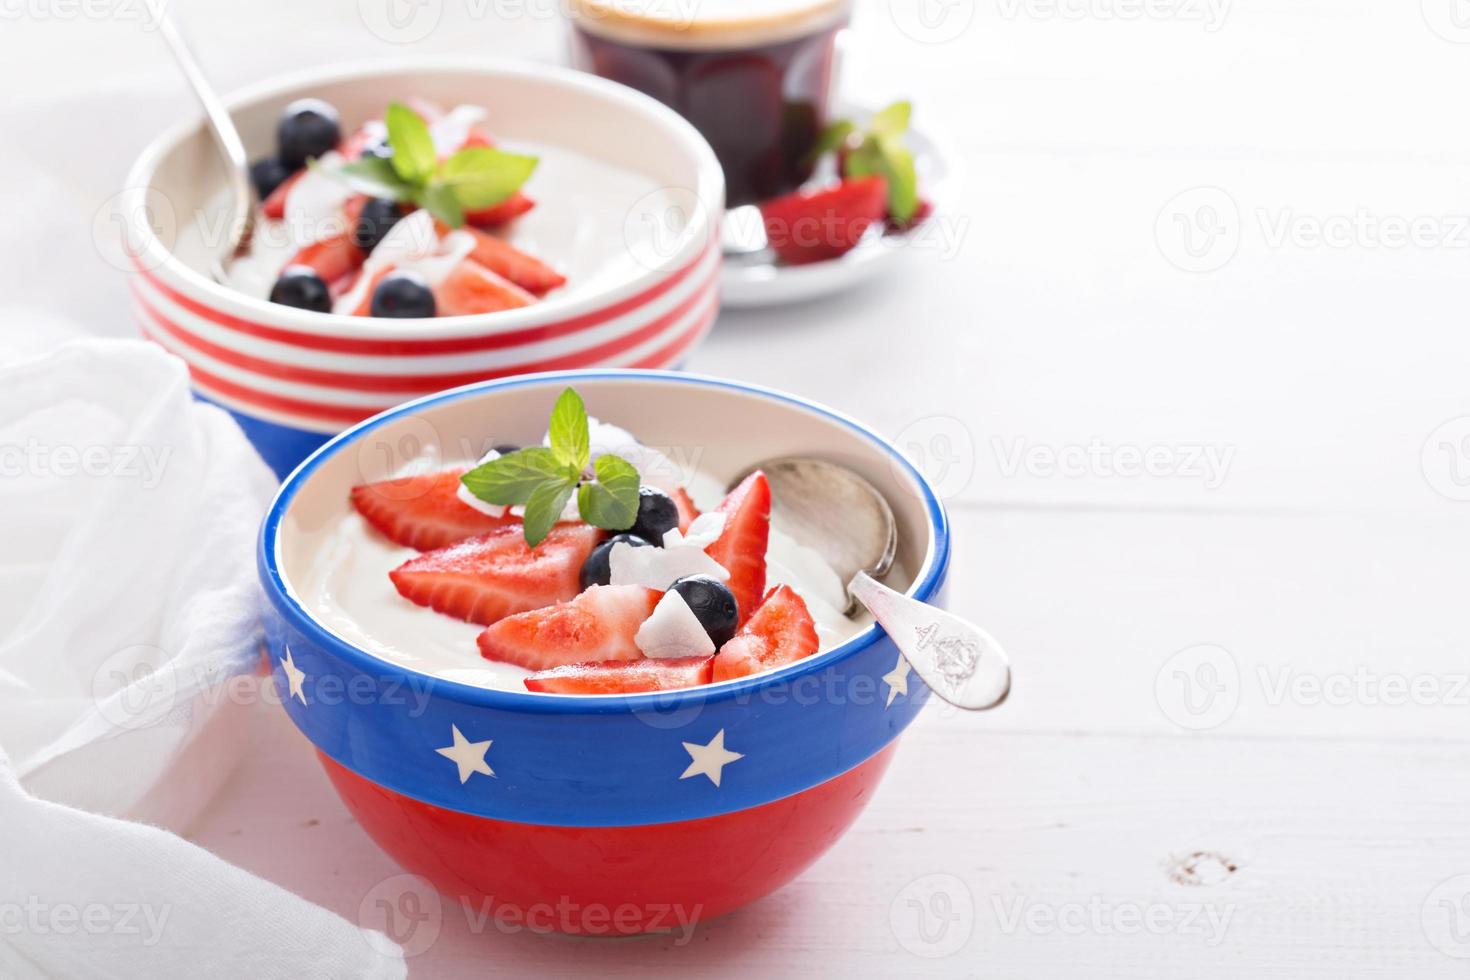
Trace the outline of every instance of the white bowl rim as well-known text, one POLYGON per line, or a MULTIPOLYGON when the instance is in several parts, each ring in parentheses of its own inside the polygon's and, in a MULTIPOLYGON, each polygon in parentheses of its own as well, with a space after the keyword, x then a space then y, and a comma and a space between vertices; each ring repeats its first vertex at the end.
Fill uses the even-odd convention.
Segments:
POLYGON ((180 122, 156 137, 134 161, 120 199, 122 212, 141 245, 137 253, 141 270, 217 312, 306 335, 362 340, 441 339, 492 336, 584 316, 639 294, 698 264, 710 248, 718 248, 718 232, 725 191, 723 172, 708 142, 681 115, 654 99, 619 83, 561 66, 505 59, 418 57, 349 62, 277 75, 229 93, 223 100, 231 110, 296 92, 306 86, 353 81, 391 74, 477 74, 547 81, 610 99, 668 129, 697 162, 694 195, 709 206, 697 210, 679 246, 666 262, 614 287, 563 302, 555 299, 516 310, 454 317, 391 320, 298 310, 252 297, 218 283, 179 260, 157 236, 147 220, 141 220, 157 167, 167 154, 202 128, 203 119, 180 122))

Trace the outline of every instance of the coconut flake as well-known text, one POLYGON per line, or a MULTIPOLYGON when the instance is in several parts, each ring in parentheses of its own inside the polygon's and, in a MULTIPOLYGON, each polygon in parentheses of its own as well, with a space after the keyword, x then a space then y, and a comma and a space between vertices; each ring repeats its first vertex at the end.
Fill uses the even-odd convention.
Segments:
POLYGON ((693 575, 707 575, 725 582, 729 577, 728 571, 699 548, 687 546, 674 548, 638 547, 621 542, 613 546, 609 556, 611 585, 636 585, 661 591, 666 590, 679 579, 693 575))
POLYGON ((288 191, 284 208, 284 219, 287 234, 294 245, 303 247, 346 228, 343 205, 355 192, 346 182, 328 173, 343 162, 342 154, 332 151, 320 158, 320 166, 307 169, 288 191))
MULTIPOLYGON (((661 659, 687 657, 707 656, 715 652, 714 644, 695 614, 680 593, 670 590, 664 594, 649 617, 640 626, 635 636, 635 644, 648 657, 661 659)), ((620 547, 635 551, 657 550, 620 545, 614 548, 614 554, 620 547)))
POLYGON ((448 157, 463 147, 473 127, 488 118, 488 113, 483 107, 470 105, 459 105, 441 117, 433 121, 429 126, 430 135, 437 153, 441 158, 448 157))
POLYGON ((728 517, 724 512, 712 511, 701 515, 692 522, 687 533, 680 531, 676 526, 664 535, 663 542, 665 548, 674 548, 682 546, 694 547, 702 550, 715 542, 723 531, 728 517))

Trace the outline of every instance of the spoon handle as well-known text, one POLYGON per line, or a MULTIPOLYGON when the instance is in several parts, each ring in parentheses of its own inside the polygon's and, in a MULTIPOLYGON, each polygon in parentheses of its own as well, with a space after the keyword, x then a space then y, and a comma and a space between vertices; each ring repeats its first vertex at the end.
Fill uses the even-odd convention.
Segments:
POLYGON ((231 223, 229 237, 216 261, 215 277, 223 281, 222 259, 233 255, 244 237, 252 214, 254 203, 249 174, 248 154, 228 110, 211 85, 167 9, 161 15, 157 27, 205 114, 209 130, 227 166, 234 219, 231 223))
POLYGON ((1010 663, 999 643, 984 630, 952 614, 888 588, 861 571, 849 583, 849 593, 863 604, 891 637, 908 663, 934 692, 953 705, 968 710, 986 710, 1000 705, 1010 692, 1010 663))

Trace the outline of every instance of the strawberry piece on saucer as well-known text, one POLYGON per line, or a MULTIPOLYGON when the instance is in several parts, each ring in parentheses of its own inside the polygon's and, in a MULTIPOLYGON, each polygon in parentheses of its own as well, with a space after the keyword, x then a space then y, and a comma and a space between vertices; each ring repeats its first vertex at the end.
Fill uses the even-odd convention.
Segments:
POLYGON ((325 282, 332 283, 358 270, 366 260, 366 253, 353 242, 350 231, 344 231, 312 243, 299 250, 287 265, 304 265, 312 267, 325 282))
POLYGON ((837 258, 854 248, 871 225, 884 220, 887 213, 887 181, 879 175, 845 179, 836 184, 809 191, 800 191, 762 203, 760 207, 768 242, 781 260, 792 265, 803 264, 837 258))
POLYGON ((437 549, 509 524, 521 527, 518 519, 510 516, 494 517, 477 510, 464 502, 458 495, 463 468, 355 486, 349 494, 357 511, 375 528, 395 543, 422 551, 437 549))
POLYGON ((465 228, 475 239, 475 247, 470 256, 473 260, 522 288, 539 296, 566 283, 566 278, 549 265, 511 245, 502 239, 476 228, 465 228))
POLYGON ((727 584, 737 600, 741 623, 747 622, 759 603, 765 590, 766 554, 769 537, 771 494, 767 479, 760 470, 748 475, 715 510, 726 515, 726 521, 719 538, 705 548, 705 552, 731 574, 727 584))
POLYGON ((307 171, 303 169, 288 177, 277 186, 262 204, 262 212, 265 217, 278 220, 284 218, 286 199, 293 187, 307 171))
POLYGON ((478 210, 466 211, 464 216, 467 224, 479 228, 493 228, 501 226, 528 212, 535 207, 535 202, 519 190, 498 204, 478 210))
MULTIPOLYGON (((511 663, 533 671, 593 662, 642 660, 643 656, 634 639, 639 627, 651 614, 662 593, 639 586, 592 586, 570 601, 504 618, 480 633, 477 642, 482 656, 489 660, 511 663)), ((575 566, 571 572, 574 582, 578 573, 575 566)))
POLYGON ((458 265, 433 289, 438 316, 469 315, 494 312, 528 306, 537 301, 535 296, 482 265, 472 258, 467 258, 458 265))
POLYGON ((772 590, 740 632, 722 647, 714 658, 712 680, 716 682, 749 675, 783 666, 816 653, 820 645, 812 617, 803 599, 787 586, 783 585, 772 590))
POLYGON ((694 520, 701 516, 687 492, 683 487, 677 487, 671 496, 678 511, 678 526, 681 533, 687 533, 694 520))
POLYGON ((701 686, 710 682, 712 674, 712 656, 679 658, 631 660, 566 665, 539 672, 523 680, 527 689, 537 692, 594 695, 676 690, 701 686))
POLYGON ((581 523, 557 525, 535 549, 528 547, 519 521, 423 554, 388 573, 399 593, 412 602, 473 623, 490 624, 564 601, 578 595, 580 568, 603 533, 597 528, 581 523))

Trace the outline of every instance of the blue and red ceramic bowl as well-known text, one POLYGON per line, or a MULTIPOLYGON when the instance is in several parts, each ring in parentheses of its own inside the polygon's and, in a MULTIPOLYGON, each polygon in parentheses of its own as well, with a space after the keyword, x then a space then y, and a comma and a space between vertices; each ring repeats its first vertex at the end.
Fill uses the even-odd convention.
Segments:
POLYGON ((484 107, 495 138, 542 158, 527 188, 539 203, 515 224, 513 239, 563 271, 569 282, 531 307, 472 316, 392 320, 298 311, 215 283, 208 271, 226 214, 223 164, 199 123, 191 122, 159 136, 132 168, 121 207, 128 228, 133 312, 143 334, 187 361, 197 394, 230 410, 267 462, 282 476, 334 434, 397 403, 474 381, 540 371, 590 367, 663 368, 681 365, 709 330, 717 313, 724 178, 713 152, 698 132, 676 113, 639 92, 603 79, 549 66, 434 58, 318 68, 258 84, 226 100, 249 150, 262 154, 274 145, 274 128, 284 106, 300 97, 324 98, 338 108, 347 127, 381 115, 389 101, 418 98, 446 107, 464 104, 484 107))
POLYGON ((719 915, 763 896, 796 876, 841 836, 876 790, 900 736, 928 699, 929 689, 904 669, 893 641, 874 625, 831 650, 770 673, 671 693, 588 697, 488 689, 444 680, 390 663, 346 641, 318 621, 300 596, 321 536, 349 514, 349 487, 393 475, 405 452, 457 456, 456 446, 498 439, 539 440, 549 406, 564 386, 576 386, 593 413, 677 454, 713 477, 727 481, 761 459, 794 454, 820 455, 853 468, 886 494, 899 524, 898 568, 888 582, 928 602, 939 602, 951 548, 946 514, 926 480, 884 439, 848 418, 806 401, 755 386, 668 372, 555 372, 477 384, 414 401, 372 418, 332 440, 287 478, 267 516, 260 539, 259 566, 270 607, 269 656, 279 694, 292 720, 314 745, 335 788, 368 833, 408 871, 424 876, 448 895, 523 923, 538 912, 551 929, 572 933, 633 934, 719 915))

